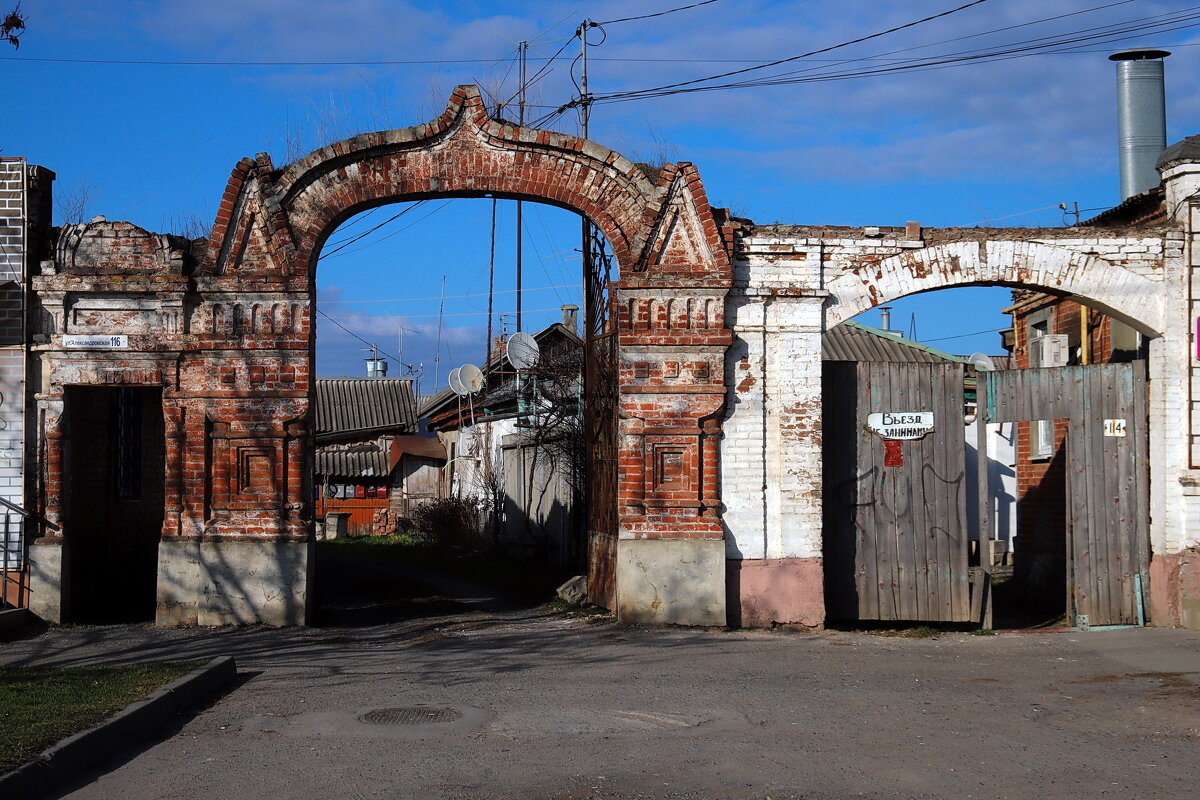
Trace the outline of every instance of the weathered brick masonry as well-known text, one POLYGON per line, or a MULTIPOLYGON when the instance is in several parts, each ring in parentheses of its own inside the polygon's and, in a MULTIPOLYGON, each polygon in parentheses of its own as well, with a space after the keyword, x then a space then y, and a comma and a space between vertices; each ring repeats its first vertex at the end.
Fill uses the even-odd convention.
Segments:
POLYGON ((1200 522, 1200 373, 1189 353, 1190 328, 1200 311, 1191 275, 1200 264, 1193 242, 1200 233, 1200 168, 1190 162, 1166 173, 1171 221, 1159 227, 1033 230, 867 229, 734 225, 709 205, 695 166, 683 163, 649 171, 592 142, 488 118, 476 89, 459 86, 441 117, 415 128, 368 134, 331 145, 279 170, 264 153, 237 164, 207 243, 151 233, 125 223, 98 223, 61 229, 55 254, 34 280, 43 342, 39 433, 43 511, 59 528, 47 529, 37 548, 44 616, 62 617, 62 573, 74 538, 89 534, 62 524, 64 388, 71 385, 162 386, 166 436, 165 514, 159 556, 159 623, 304 622, 312 569, 309 468, 315 265, 325 238, 343 219, 377 205, 420 198, 501 196, 556 204, 588 216, 609 240, 621 270, 616 300, 620 347, 618 613, 623 620, 693 624, 822 624, 821 332, 875 305, 918 291, 972 284, 1027 286, 1083 299, 1151 336, 1152 612, 1156 623, 1199 625, 1200 569, 1194 567, 1200 522), (64 333, 127 333, 128 350, 82 351, 63 348, 64 333))
POLYGON ((458 87, 441 117, 415 128, 363 135, 323 148, 280 170, 262 153, 233 169, 208 243, 147 232, 125 222, 99 222, 61 229, 54 259, 44 263, 34 285, 41 303, 45 392, 39 398, 43 446, 44 515, 54 524, 35 548, 43 568, 38 611, 51 618, 64 617, 64 564, 74 540, 89 534, 63 523, 63 388, 72 385, 162 386, 166 429, 166 509, 158 561, 158 623, 304 622, 310 596, 312 526, 308 474, 315 267, 323 241, 338 224, 354 214, 385 203, 434 197, 510 197, 556 204, 588 216, 610 242, 620 269, 621 416, 620 561, 629 576, 618 581, 623 619, 724 624, 724 567, 717 464, 728 332, 723 306, 730 282, 729 237, 710 209, 696 169, 690 164, 667 165, 651 177, 643 168, 590 141, 489 119, 475 87, 458 87), (128 350, 80 351, 63 348, 63 335, 81 333, 128 334, 128 350), (702 565, 687 583, 676 580, 682 553, 702 554, 683 560, 702 565))
POLYGON ((1194 555, 1200 534, 1193 497, 1200 494, 1198 473, 1189 462, 1188 442, 1195 458, 1200 409, 1188 398, 1185 371, 1191 366, 1194 398, 1200 379, 1189 350, 1190 327, 1200 309, 1187 310, 1185 282, 1196 266, 1190 243, 1200 219, 1189 222, 1185 202, 1168 224, 1150 227, 1054 229, 987 229, 855 228, 741 225, 736 228, 734 280, 727 311, 735 337, 727 358, 728 396, 722 457, 722 477, 730 577, 731 605, 739 607, 742 621, 816 624, 825 618, 821 590, 820 335, 827 329, 868 309, 915 292, 965 285, 1018 285, 1086 300, 1087 304, 1125 322, 1150 337, 1152 518, 1151 613, 1156 624, 1200 626, 1195 610, 1200 594, 1194 555))
MULTIPOLYGON (((27 340, 25 327, 28 262, 42 257, 46 246, 44 233, 49 227, 50 188, 55 176, 48 169, 28 164, 23 158, 0 157, 0 497, 20 506, 25 506, 27 494, 25 464, 29 459, 25 449, 34 443, 27 434, 29 389, 26 379, 27 340)), ((7 535, 0 533, 0 546, 7 549, 10 569, 21 569, 21 538, 24 534, 23 520, 19 515, 0 509, 0 518, 7 517, 7 535)), ((9 580, 0 590, 10 603, 26 602, 26 594, 15 578, 25 579, 23 573, 11 572, 9 580)))

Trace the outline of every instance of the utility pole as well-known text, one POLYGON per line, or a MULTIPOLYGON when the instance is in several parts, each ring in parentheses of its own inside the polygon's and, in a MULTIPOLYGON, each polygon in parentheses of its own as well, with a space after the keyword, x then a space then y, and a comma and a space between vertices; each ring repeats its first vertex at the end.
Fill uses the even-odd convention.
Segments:
MULTIPOLYGON (((522 279, 523 257, 523 201, 518 199, 516 203, 516 328, 519 333, 522 329, 522 279)), ((526 81, 526 54, 528 45, 528 41, 521 41, 518 46, 519 68, 519 125, 524 126, 526 81)))
POLYGON ((493 196, 491 214, 491 234, 489 260, 489 281, 488 304, 487 337, 485 344, 485 368, 490 361, 493 343, 493 314, 494 292, 495 244, 496 243, 495 232, 496 228, 497 200, 493 196))
POLYGON ((1060 203, 1058 207, 1064 212, 1064 217, 1068 215, 1074 215, 1074 221, 1073 226, 1078 226, 1080 218, 1079 204, 1076 200, 1073 204, 1073 209, 1068 208, 1067 203, 1060 203))
MULTIPOLYGON (((581 252, 583 268, 585 272, 584 280, 585 286, 585 337, 593 334, 592 323, 600 309, 591 308, 594 304, 588 284, 593 278, 593 256, 591 246, 592 236, 590 220, 585 215, 581 215, 581 252)), ((587 31, 593 24, 590 19, 585 19, 581 24, 578 32, 581 40, 581 85, 580 110, 582 138, 586 140, 589 135, 589 108, 591 100, 588 83, 587 31)))
POLYGON ((442 335, 444 320, 444 311, 445 287, 446 277, 444 273, 442 280, 441 289, 441 296, 439 304, 438 330, 437 343, 435 354, 435 387, 440 387, 440 362, 441 358, 440 353, 442 341, 442 335))

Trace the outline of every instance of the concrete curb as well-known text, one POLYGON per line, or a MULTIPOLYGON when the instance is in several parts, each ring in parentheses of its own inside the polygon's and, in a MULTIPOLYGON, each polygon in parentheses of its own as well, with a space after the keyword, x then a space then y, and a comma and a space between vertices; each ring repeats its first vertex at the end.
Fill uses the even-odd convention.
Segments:
POLYGON ((77 777, 91 767, 108 759, 132 743, 150 738, 169 720, 206 697, 213 695, 236 678, 236 666, 233 656, 222 656, 213 660, 111 716, 96 726, 66 738, 41 753, 36 760, 0 776, 0 796, 8 800, 21 800, 39 798, 77 777))

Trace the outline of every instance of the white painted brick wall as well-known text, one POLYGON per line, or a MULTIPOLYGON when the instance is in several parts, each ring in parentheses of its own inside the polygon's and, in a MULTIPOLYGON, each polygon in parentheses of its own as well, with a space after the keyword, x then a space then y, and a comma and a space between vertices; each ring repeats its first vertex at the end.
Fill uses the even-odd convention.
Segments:
POLYGON ((722 486, 728 555, 732 558, 812 557, 821 555, 820 332, 872 307, 918 291, 987 282, 1038 286, 1087 298, 1090 304, 1159 335, 1150 344, 1151 534, 1153 551, 1164 554, 1200 544, 1200 495, 1186 494, 1180 478, 1200 483, 1200 445, 1200 362, 1194 358, 1192 332, 1200 313, 1200 207, 1192 216, 1195 236, 1173 229, 1135 236, 1042 236, 981 241, 978 232, 926 231, 929 246, 892 235, 868 239, 855 230, 814 237, 810 229, 761 228, 738 239, 734 265, 734 287, 725 307, 735 338, 725 363, 728 398, 722 453, 722 486), (1197 506, 1188 515, 1186 500, 1197 506))
MULTIPOLYGON (((25 171, 27 167, 23 159, 0 159, 0 197, 3 201, 0 211, 0 396, 0 496, 19 505, 24 505, 24 411, 25 391, 24 380, 25 354, 22 342, 23 326, 23 301, 25 262, 25 171)), ((21 526, 19 516, 9 515, 9 541, 4 541, 4 520, 7 510, 0 508, 0 558, 4 557, 3 550, 8 550, 9 566, 20 553, 19 538, 21 526)))

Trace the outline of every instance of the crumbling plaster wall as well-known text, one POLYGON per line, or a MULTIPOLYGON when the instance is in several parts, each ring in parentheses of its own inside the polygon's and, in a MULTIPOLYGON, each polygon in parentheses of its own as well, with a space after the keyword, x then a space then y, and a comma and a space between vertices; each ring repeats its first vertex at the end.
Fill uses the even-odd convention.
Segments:
MULTIPOLYGON (((1079 298, 1128 322, 1154 338, 1151 345, 1151 422, 1152 548, 1161 555, 1196 547, 1200 527, 1183 518, 1187 447, 1184 370, 1188 327, 1179 307, 1185 272, 1184 232, 1173 226, 1151 229, 923 229, 911 223, 904 228, 851 228, 745 225, 736 230, 733 285, 726 307, 734 337, 726 358, 727 399, 721 462, 731 607, 738 606, 743 621, 818 624, 824 619, 821 579, 821 332, 870 308, 915 292, 966 285, 1029 285, 1079 298), (761 576, 736 583, 737 574, 761 576)), ((1158 595, 1176 597, 1180 592, 1160 580, 1158 595)), ((1164 612, 1159 616, 1166 625, 1179 622, 1181 616, 1164 612)))

